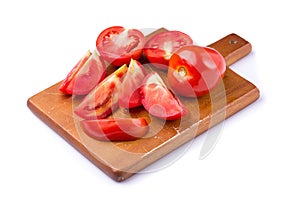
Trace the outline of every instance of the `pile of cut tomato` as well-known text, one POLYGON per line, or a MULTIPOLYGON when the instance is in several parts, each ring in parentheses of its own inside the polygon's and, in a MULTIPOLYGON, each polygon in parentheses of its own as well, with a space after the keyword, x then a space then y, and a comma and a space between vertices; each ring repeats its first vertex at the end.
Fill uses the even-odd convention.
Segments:
POLYGON ((176 95, 192 98, 197 98, 210 92, 223 78, 226 68, 225 60, 219 52, 211 48, 194 45, 191 37, 180 31, 166 31, 158 33, 147 40, 142 32, 136 29, 129 29, 119 26, 113 26, 102 31, 96 41, 96 47, 93 52, 88 51, 73 68, 59 86, 59 90, 67 95, 79 95, 84 96, 79 104, 74 109, 74 113, 81 118, 80 124, 82 129, 88 136, 101 141, 125 141, 134 140, 143 137, 149 130, 148 121, 144 118, 114 118, 110 115, 119 108, 131 109, 142 106, 153 116, 165 120, 177 120, 188 114, 188 109, 176 95), (145 70, 145 66, 138 60, 144 55, 155 70, 151 71, 145 70), (161 78, 157 70, 163 71, 167 78, 168 84, 161 78), (116 69, 111 73, 107 73, 108 66, 112 66, 116 69))

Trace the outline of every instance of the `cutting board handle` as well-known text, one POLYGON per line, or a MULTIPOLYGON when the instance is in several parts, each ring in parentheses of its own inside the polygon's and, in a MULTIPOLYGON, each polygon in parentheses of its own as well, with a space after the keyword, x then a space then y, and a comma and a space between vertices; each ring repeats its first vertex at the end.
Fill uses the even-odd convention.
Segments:
POLYGON ((229 66, 250 53, 252 49, 252 47, 250 43, 236 34, 232 33, 217 41, 207 46, 216 49, 222 54, 225 59, 227 66, 229 66))

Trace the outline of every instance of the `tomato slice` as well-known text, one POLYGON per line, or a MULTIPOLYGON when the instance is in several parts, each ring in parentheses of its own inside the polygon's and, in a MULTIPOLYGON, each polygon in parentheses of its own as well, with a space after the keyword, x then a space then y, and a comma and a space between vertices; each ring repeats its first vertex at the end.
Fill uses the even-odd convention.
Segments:
POLYGON ((89 94, 85 96, 81 103, 73 111, 80 117, 87 119, 105 118, 113 112, 118 106, 118 94, 121 82, 120 80, 127 70, 127 66, 125 64, 107 77, 94 88, 89 94))
POLYGON ((169 62, 168 79, 170 85, 175 92, 183 96, 192 97, 198 97, 206 94, 210 92, 222 79, 224 75, 226 68, 226 63, 224 58, 219 52, 214 49, 207 47, 203 47, 192 45, 183 47, 174 53, 169 62))
POLYGON ((193 39, 192 41, 191 37, 184 33, 179 31, 165 31, 167 32, 162 32, 157 34, 154 36, 145 44, 144 49, 145 54, 147 58, 152 64, 158 68, 163 70, 167 70, 168 68, 169 60, 172 55, 175 51, 183 46, 193 44, 193 39))
POLYGON ((146 72, 143 66, 137 61, 132 59, 129 65, 128 70, 126 74, 122 79, 122 83, 120 88, 119 97, 119 106, 123 108, 133 108, 142 105, 141 101, 140 88, 146 75, 146 72))
POLYGON ((145 42, 145 38, 144 34, 140 31, 136 29, 126 29, 120 26, 114 26, 106 29, 101 32, 98 37, 96 41, 96 45, 99 52, 101 56, 111 64, 115 66, 120 66, 124 64, 129 64, 131 58, 138 60, 142 54, 143 49, 145 42))
POLYGON ((104 141, 128 141, 137 139, 143 137, 147 133, 149 128, 147 122, 144 118, 105 118, 107 119, 90 120, 86 120, 80 121, 81 127, 86 134, 91 137, 97 140, 104 141))
POLYGON ((162 119, 171 120, 175 120, 180 118, 188 113, 187 108, 182 103, 167 87, 159 75, 155 72, 152 72, 146 76, 143 86, 141 87, 142 103, 146 110, 152 115, 162 119))
POLYGON ((66 78, 62 81, 59 87, 59 90, 64 93, 67 94, 83 95, 88 93, 101 81, 105 78, 106 72, 106 67, 104 63, 100 57, 98 55, 96 51, 93 52, 93 55, 89 50, 68 74, 66 78))

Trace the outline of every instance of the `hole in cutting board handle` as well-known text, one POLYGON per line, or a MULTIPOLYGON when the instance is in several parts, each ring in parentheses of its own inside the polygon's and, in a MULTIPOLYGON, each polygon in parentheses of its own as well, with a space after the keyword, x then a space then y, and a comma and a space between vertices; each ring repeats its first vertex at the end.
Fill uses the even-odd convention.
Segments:
POLYGON ((222 54, 225 59, 227 67, 249 54, 251 52, 252 48, 251 44, 247 41, 236 34, 232 33, 217 41, 210 45, 208 46, 217 50, 222 54))
POLYGON ((236 40, 231 40, 230 39, 229 44, 235 44, 239 42, 236 40))

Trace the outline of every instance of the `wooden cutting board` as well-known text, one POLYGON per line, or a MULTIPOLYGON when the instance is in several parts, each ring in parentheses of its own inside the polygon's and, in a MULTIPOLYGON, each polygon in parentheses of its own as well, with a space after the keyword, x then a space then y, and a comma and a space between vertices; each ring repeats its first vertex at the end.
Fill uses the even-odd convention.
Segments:
MULTIPOLYGON (((150 125, 150 130, 144 138, 133 141, 125 142, 103 142, 97 141, 89 137, 82 131, 78 125, 79 118, 73 114, 73 107, 79 103, 81 98, 64 95, 58 89, 60 82, 57 83, 29 98, 27 104, 30 110, 56 132, 93 163, 110 177, 114 180, 119 182, 124 180, 148 166, 170 152, 194 138, 225 119, 236 113, 259 98, 259 91, 257 87, 231 70, 227 67, 223 81, 209 94, 196 99, 186 98, 180 98, 189 110, 189 115, 180 120, 166 122, 151 116, 141 107, 131 110, 117 110, 114 116, 119 116, 146 117, 150 125)), ((228 66, 245 56, 251 52, 251 44, 242 38, 235 34, 231 34, 208 46, 218 50, 224 57, 228 66)), ((164 72, 151 68, 150 64, 146 64, 147 69, 156 70, 163 78, 167 82, 165 71, 164 72)), ((167 30, 162 28, 146 36, 149 38, 158 33, 167 30)), ((143 57, 141 62, 145 63, 146 61, 143 57)), ((108 70, 113 70, 110 66, 108 70)))

